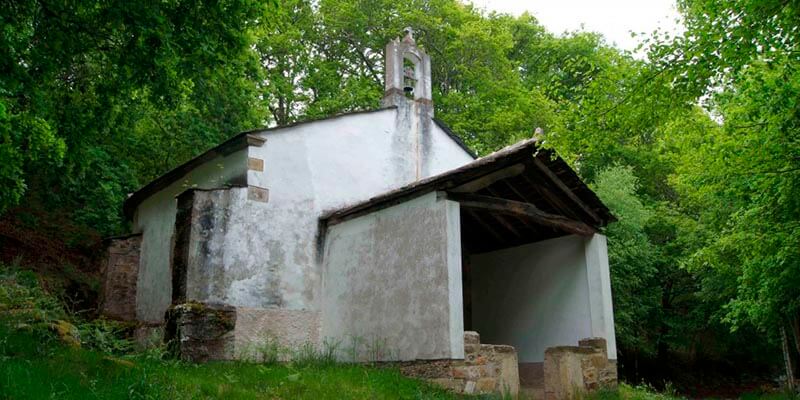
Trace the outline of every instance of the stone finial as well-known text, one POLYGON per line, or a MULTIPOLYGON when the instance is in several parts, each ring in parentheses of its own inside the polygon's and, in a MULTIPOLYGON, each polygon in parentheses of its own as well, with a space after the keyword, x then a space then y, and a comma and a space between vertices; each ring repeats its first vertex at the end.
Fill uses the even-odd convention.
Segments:
POLYGON ((537 141, 541 141, 543 139, 543 135, 544 133, 542 128, 540 127, 536 127, 534 131, 533 138, 537 140, 537 141))
POLYGON ((405 36, 404 34, 403 42, 409 43, 411 44, 415 44, 415 41, 413 37, 414 32, 413 28, 409 27, 405 27, 403 31, 404 31, 405 36))

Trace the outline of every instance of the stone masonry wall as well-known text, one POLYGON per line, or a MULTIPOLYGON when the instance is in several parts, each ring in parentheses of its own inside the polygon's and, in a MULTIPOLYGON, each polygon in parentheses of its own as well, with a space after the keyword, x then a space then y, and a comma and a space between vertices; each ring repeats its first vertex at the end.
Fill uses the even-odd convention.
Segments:
POLYGON ((399 368, 404 375, 423 379, 458 393, 471 394, 487 394, 491 393, 504 394, 516 397, 519 391, 519 379, 517 355, 513 346, 481 344, 478 333, 469 331, 464 333, 465 351, 465 360, 423 360, 399 363, 399 368))
POLYGON ((229 360, 234 358, 234 328, 236 324, 236 309, 230 306, 214 304, 205 304, 197 302, 188 302, 171 306, 166 315, 165 339, 172 353, 181 360, 195 362, 204 362, 214 360, 229 360))
POLYGON ((579 341, 579 346, 561 346, 548 348, 545 352, 544 371, 544 400, 566 400, 576 398, 585 393, 592 392, 605 387, 614 387, 617 383, 617 375, 616 364, 608 360, 606 340, 602 338, 587 338, 579 341))
POLYGON ((139 268, 139 259, 142 235, 138 234, 109 239, 106 256, 102 270, 103 280, 100 310, 103 316, 113 319, 125 321, 136 321, 136 303, 137 283, 139 268))

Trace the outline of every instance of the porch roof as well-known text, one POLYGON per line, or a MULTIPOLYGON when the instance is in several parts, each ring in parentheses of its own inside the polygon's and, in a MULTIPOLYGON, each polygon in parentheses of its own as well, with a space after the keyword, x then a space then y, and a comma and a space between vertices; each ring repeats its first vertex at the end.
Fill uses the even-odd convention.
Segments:
POLYGON ((589 235, 616 219, 609 210, 562 159, 549 150, 539 148, 536 139, 529 139, 510 146, 458 168, 410 184, 374 197, 363 202, 323 214, 321 222, 331 225, 401 203, 436 190, 462 206, 461 221, 464 244, 473 252, 488 251, 570 234, 589 235))

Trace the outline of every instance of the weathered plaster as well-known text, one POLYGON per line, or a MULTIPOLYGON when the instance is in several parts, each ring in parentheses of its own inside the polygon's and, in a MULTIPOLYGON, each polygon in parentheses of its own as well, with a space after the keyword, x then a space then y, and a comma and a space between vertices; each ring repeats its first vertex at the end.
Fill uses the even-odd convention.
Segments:
POLYGON ((137 300, 136 309, 138 319, 144 322, 155 323, 163 322, 164 314, 171 301, 171 292, 170 265, 172 241, 175 220, 176 204, 175 196, 187 189, 193 187, 206 188, 221 187, 227 184, 242 184, 246 177, 247 151, 243 150, 228 155, 219 157, 196 168, 180 180, 143 201, 138 207, 134 217, 134 231, 143 233, 139 274, 137 284, 137 300))
MULTIPOLYGON (((321 343, 320 336, 320 315, 318 311, 298 310, 290 310, 275 308, 270 309, 237 307, 237 320, 234 332, 236 356, 240 358, 259 358, 259 346, 270 345, 277 345, 279 349, 296 349, 308 344, 317 346, 321 343)), ((285 354, 278 354, 287 358, 285 354)))
POLYGON ((605 338, 607 343, 608 358, 615 361, 617 357, 610 276, 607 251, 607 241, 604 235, 596 234, 585 241, 585 252, 590 303, 590 310, 592 317, 592 337, 605 338))
POLYGON ((597 336, 607 338, 609 358, 617 358, 613 337, 613 330, 608 332, 607 321, 613 326, 613 316, 610 310, 600 305, 610 301, 610 285, 607 281, 599 284, 594 280, 601 281, 595 276, 608 270, 607 261, 602 264, 601 249, 605 248, 604 238, 597 236, 589 239, 576 236, 568 236, 483 254, 472 256, 472 286, 473 328, 480 332, 485 342, 512 345, 517 349, 520 363, 536 363, 544 361, 545 348, 576 343, 582 338, 597 336), (590 291, 590 282, 596 288, 590 291))
MULTIPOLYGON (((209 274, 207 280, 195 282, 196 288, 203 287, 207 294, 194 296, 203 301, 223 301, 234 306, 254 308, 283 308, 295 310, 320 310, 320 267, 315 257, 318 231, 318 218, 325 211, 342 207, 409 183, 416 179, 417 160, 412 146, 419 135, 412 120, 404 120, 395 107, 381 111, 349 115, 261 133, 252 133, 267 140, 263 146, 249 148, 198 167, 185 178, 144 201, 137 210, 135 226, 144 233, 139 287, 144 287, 137 297, 137 312, 141 320, 160 323, 171 298, 170 267, 169 263, 175 216, 175 196, 190 187, 217 188, 229 183, 241 183, 245 176, 250 189, 261 188, 267 193, 258 199, 241 196, 242 189, 232 190, 230 199, 213 207, 227 210, 213 218, 217 227, 224 226, 224 234, 215 242, 205 244, 216 249, 207 254, 207 268, 220 270, 209 274), (263 160, 262 168, 253 168, 253 159, 263 160)), ((473 159, 433 123, 430 139, 442 148, 430 152, 429 171, 434 174, 468 163, 473 159)))
POLYGON ((460 242, 458 234, 449 230, 457 227, 451 216, 457 216, 458 205, 446 200, 438 200, 434 192, 407 202, 331 226, 326 239, 323 279, 322 336, 346 342, 350 337, 381 340, 389 353, 380 361, 453 358, 463 358, 463 330, 461 298, 450 296, 453 282, 461 282, 460 257, 451 257, 459 251, 460 242))

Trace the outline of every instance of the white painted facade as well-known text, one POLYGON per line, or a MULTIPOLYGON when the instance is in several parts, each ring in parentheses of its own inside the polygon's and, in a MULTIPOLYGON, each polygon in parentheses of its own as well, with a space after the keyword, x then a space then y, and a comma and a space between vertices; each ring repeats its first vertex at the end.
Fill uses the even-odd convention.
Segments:
POLYGON ((375 341, 388 350, 383 360, 459 359, 464 357, 460 232, 458 203, 437 198, 436 193, 429 193, 415 199, 331 226, 326 237, 323 273, 322 337, 349 344, 354 338, 375 341))
POLYGON ((592 337, 604 337, 607 341, 609 359, 616 359, 616 348, 605 237, 599 234, 588 238, 571 235, 507 249, 471 256, 472 286, 472 324, 486 343, 507 344, 516 347, 520 363, 536 363, 544 361, 544 352, 549 347, 577 344, 580 339, 592 337))
POLYGON ((222 293, 213 300, 236 306, 256 308, 278 307, 294 310, 320 310, 320 266, 316 260, 318 221, 322 213, 366 200, 375 195, 466 164, 474 159, 435 123, 428 132, 418 130, 416 106, 402 108, 392 107, 372 112, 352 114, 251 134, 267 139, 261 147, 251 146, 225 157, 220 157, 200 166, 181 179, 143 201, 137 208, 134 219, 134 230, 143 233, 137 300, 137 315, 143 321, 159 323, 171 300, 170 268, 171 246, 176 210, 175 196, 188 188, 220 188, 246 174, 246 185, 268 189, 270 199, 265 203, 245 199, 229 212, 235 222, 227 232, 221 266, 232 278, 222 293), (247 170, 248 158, 263 160, 263 171, 247 170), (427 141, 431 146, 424 151, 420 149, 427 141))
POLYGON ((136 302, 137 318, 141 321, 149 323, 163 323, 164 313, 171 302, 171 277, 170 272, 171 252, 177 203, 175 197, 186 190, 194 187, 207 188, 221 187, 246 173, 247 163, 247 151, 241 150, 226 156, 220 156, 194 169, 186 175, 143 201, 137 208, 133 221, 134 232, 142 233, 142 240, 136 302))

